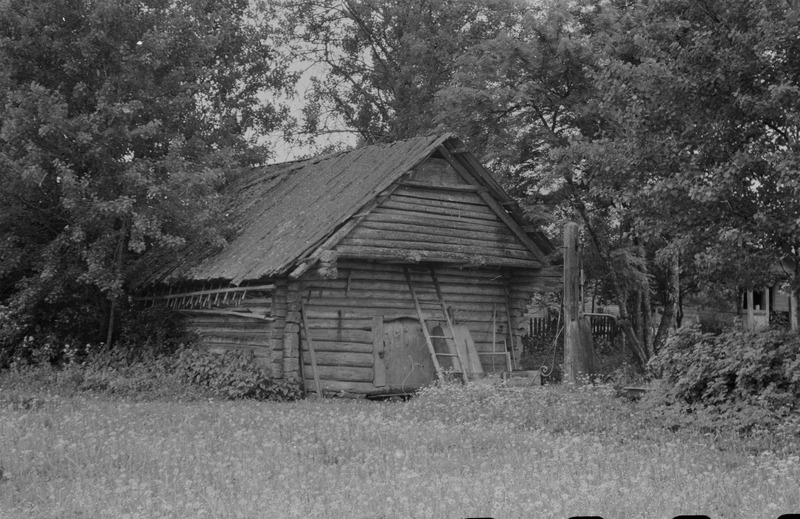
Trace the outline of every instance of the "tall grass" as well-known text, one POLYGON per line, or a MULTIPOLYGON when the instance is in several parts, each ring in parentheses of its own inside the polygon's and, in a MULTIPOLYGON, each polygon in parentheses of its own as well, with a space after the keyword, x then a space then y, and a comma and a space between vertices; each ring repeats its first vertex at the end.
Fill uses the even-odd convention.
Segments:
POLYGON ((306 401, 287 403, 207 400, 187 401, 136 401, 105 396, 43 394, 0 398, 0 517, 141 517, 564 517, 586 513, 611 518, 671 517, 684 513, 700 513, 715 517, 774 517, 800 509, 800 460, 791 449, 778 453, 749 451, 745 443, 715 441, 715 437, 681 429, 674 434, 641 405, 619 400, 602 390, 576 391, 548 388, 519 392, 480 387, 447 387, 430 390, 405 404, 342 400, 306 401))

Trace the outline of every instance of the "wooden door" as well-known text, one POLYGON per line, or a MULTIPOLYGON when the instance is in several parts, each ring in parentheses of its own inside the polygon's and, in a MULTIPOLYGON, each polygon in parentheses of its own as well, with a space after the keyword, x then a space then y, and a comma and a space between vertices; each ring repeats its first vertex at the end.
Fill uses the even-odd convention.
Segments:
POLYGON ((384 355, 383 359, 385 366, 386 386, 396 389, 411 390, 430 384, 435 380, 435 372, 420 324, 416 319, 400 319, 384 323, 384 355))

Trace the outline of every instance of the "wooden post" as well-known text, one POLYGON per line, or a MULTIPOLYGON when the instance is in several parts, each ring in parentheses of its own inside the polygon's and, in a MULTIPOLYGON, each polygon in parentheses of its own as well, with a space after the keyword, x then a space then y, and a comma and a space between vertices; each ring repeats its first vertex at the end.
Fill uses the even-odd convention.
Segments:
POLYGON ((790 329, 795 332, 800 332, 800 324, 797 322, 800 317, 798 314, 798 304, 799 300, 798 295, 799 290, 792 288, 790 298, 790 329))
POLYGON ((373 385, 377 388, 381 388, 386 386, 386 367, 384 359, 385 355, 384 336, 384 323, 383 316, 373 316, 372 330, 373 340, 373 385))
POLYGON ((746 292, 747 309, 747 319, 745 329, 754 329, 754 314, 753 310, 754 302, 753 292, 752 288, 748 288, 746 292))
MULTIPOLYGON (((301 317, 310 356, 313 377, 317 396, 322 397, 321 385, 318 373, 315 350, 309 327, 308 327, 306 311, 302 299, 300 299, 301 313, 301 317)), ((303 373, 304 367, 301 363, 300 368, 300 375, 304 377, 303 373)))
POLYGON ((579 384, 578 374, 589 375, 593 372, 593 362, 591 332, 589 325, 585 322, 580 309, 580 272, 578 250, 578 223, 571 222, 566 225, 564 232, 564 298, 565 330, 564 381, 570 384, 579 384))

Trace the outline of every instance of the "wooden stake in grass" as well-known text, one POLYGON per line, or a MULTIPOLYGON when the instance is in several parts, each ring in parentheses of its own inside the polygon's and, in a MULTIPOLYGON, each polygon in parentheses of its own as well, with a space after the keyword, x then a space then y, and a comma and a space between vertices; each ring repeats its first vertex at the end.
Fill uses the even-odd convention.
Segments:
POLYGON ((307 321, 306 311, 301 297, 300 303, 301 305, 301 316, 308 346, 310 357, 317 396, 322 397, 321 387, 318 372, 315 351, 307 321))

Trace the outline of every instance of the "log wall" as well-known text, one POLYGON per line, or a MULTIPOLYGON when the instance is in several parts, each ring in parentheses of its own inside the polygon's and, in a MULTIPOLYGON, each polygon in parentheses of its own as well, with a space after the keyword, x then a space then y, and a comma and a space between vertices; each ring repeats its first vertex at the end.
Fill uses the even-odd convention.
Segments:
MULTIPOLYGON (((301 278, 299 291, 305 305, 310 331, 316 354, 318 372, 323 390, 368 393, 376 390, 375 382, 385 375, 375 371, 376 356, 374 346, 382 340, 373 335, 373 328, 381 334, 379 323, 405 318, 418 319, 401 265, 339 260, 337 279, 320 279, 309 274, 301 278)), ((524 332, 521 317, 531 289, 536 289, 537 271, 529 271, 524 277, 529 283, 523 287, 512 287, 509 283, 515 276, 498 267, 463 269, 438 265, 435 269, 445 302, 456 324, 467 325, 479 352, 492 352, 493 311, 497 313, 494 322, 495 351, 503 351, 504 340, 508 342, 508 311, 512 312, 513 336, 518 339, 524 332)), ((436 326, 447 326, 436 295, 429 268, 425 266, 415 265, 409 267, 412 280, 430 329, 436 326)), ((310 355, 303 353, 305 378, 312 381, 310 355)), ((492 371, 492 356, 481 356, 484 371, 492 371)), ((301 327, 301 345, 303 352, 308 351, 308 342, 301 327)), ((494 365, 496 371, 504 371, 504 362, 497 356, 494 365)))
MULTIPOLYGON (((188 330, 197 334, 198 345, 214 352, 221 353, 225 351, 252 351, 256 357, 269 366, 273 377, 280 377, 280 371, 275 369, 276 324, 277 320, 274 314, 276 292, 275 288, 263 288, 265 283, 256 284, 261 289, 245 290, 247 286, 237 287, 236 291, 229 294, 221 293, 212 297, 193 296, 194 300, 173 298, 157 301, 185 315, 185 323, 188 330)), ((208 287, 198 286, 186 286, 179 290, 190 294, 204 291, 208 287)))
POLYGON ((415 262, 426 261, 462 264, 536 268, 542 266, 536 258, 479 195, 480 187, 454 183, 447 185, 408 180, 401 183, 386 200, 370 212, 335 248, 339 257, 368 258, 379 260, 409 260, 415 262))

